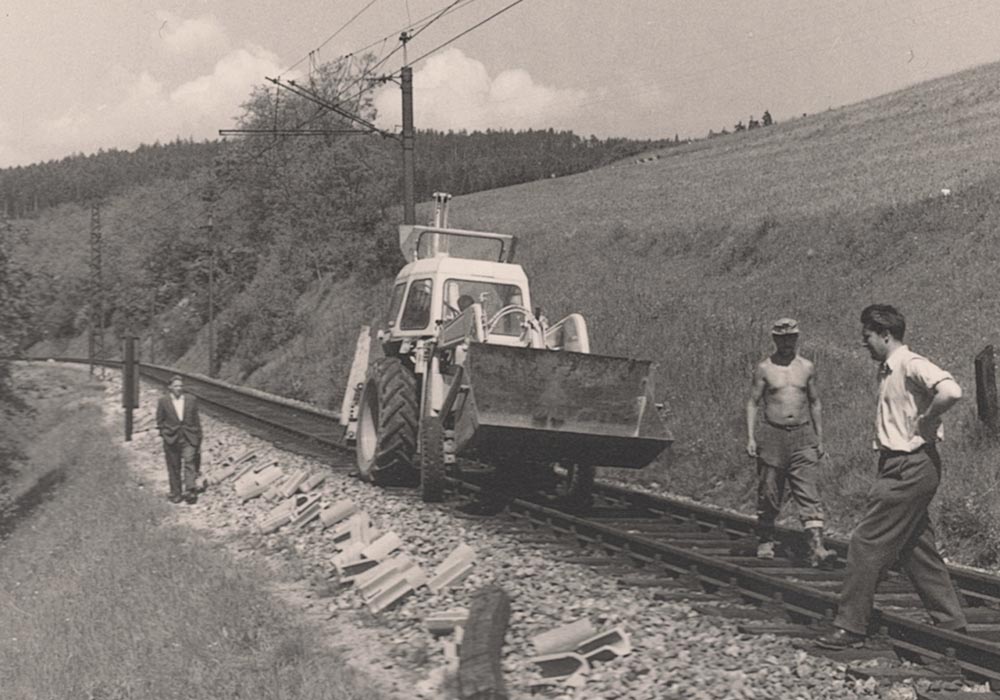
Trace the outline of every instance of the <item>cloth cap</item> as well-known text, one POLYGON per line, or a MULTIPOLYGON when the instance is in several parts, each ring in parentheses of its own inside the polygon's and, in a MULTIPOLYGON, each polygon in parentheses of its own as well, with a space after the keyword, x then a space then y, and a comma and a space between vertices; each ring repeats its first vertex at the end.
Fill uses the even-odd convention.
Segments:
POLYGON ((799 333, 799 329, 798 322, 794 319, 786 317, 775 321, 772 327, 772 335, 791 335, 799 333))

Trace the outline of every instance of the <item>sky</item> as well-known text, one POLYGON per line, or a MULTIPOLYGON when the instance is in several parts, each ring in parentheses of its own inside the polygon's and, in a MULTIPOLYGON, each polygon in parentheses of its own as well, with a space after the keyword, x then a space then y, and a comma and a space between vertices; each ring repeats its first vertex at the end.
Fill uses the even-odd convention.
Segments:
MULTIPOLYGON (((410 40, 406 54, 414 73, 414 119, 417 129, 459 130, 555 128, 584 136, 646 138, 700 137, 769 111, 776 122, 841 106, 976 65, 1000 61, 1000 2, 993 0, 581 0, 247 0, 75 0, 4 0, 0 5, 0 168, 46 161, 102 149, 132 150, 144 143, 215 139, 220 129, 233 128, 251 91, 268 77, 303 78, 310 64, 368 51, 381 58, 397 47, 400 32, 452 5, 451 10, 410 40)), ((376 96, 379 126, 395 131, 401 123, 399 86, 388 82, 376 96)), ((385 73, 399 72, 404 54, 399 50, 382 66, 385 73)))

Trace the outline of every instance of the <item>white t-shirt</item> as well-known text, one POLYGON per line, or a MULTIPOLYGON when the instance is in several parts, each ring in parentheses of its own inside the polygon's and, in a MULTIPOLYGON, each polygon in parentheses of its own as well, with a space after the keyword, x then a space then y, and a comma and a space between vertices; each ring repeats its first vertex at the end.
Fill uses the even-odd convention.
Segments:
MULTIPOLYGON (((933 399, 936 385, 945 380, 954 380, 953 376, 926 358, 912 352, 905 344, 891 352, 879 369, 880 379, 875 427, 875 448, 885 450, 912 452, 925 444, 926 440, 917 433, 917 417, 926 412, 933 399)), ((936 441, 944 440, 943 426, 937 425, 936 441)))

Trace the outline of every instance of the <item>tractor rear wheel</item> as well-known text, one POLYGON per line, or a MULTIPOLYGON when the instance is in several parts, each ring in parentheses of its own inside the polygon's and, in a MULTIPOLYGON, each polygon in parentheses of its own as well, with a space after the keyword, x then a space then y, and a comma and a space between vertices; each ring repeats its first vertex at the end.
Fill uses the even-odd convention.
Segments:
POLYGON ((362 477, 378 485, 412 484, 416 476, 413 461, 415 455, 418 419, 417 378, 396 358, 384 358, 377 361, 370 370, 362 392, 357 431, 356 453, 357 465, 362 477))
POLYGON ((446 480, 446 472, 444 446, 444 433, 442 421, 439 416, 429 416, 422 419, 420 431, 421 445, 420 464, 421 494, 423 502, 439 502, 443 500, 446 480))

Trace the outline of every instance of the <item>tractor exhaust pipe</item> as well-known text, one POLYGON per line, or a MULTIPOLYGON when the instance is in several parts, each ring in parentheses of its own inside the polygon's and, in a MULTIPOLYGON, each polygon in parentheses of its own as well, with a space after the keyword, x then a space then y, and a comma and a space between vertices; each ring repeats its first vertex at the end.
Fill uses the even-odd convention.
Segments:
POLYGON ((434 192, 433 197, 435 204, 433 226, 437 228, 447 228, 448 218, 448 203, 452 196, 450 194, 442 192, 434 192))
MULTIPOLYGON (((447 228, 448 212, 448 203, 451 198, 451 194, 440 192, 434 192, 433 197, 435 204, 432 226, 436 228, 447 228)), ((449 254, 447 238, 434 234, 429 237, 430 254, 434 256, 441 254, 445 255, 449 254)))

